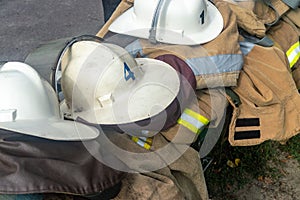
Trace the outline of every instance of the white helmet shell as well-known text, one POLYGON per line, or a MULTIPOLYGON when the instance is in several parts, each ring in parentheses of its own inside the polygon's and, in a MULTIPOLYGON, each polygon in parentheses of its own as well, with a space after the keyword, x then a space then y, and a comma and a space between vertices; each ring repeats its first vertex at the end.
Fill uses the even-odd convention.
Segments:
MULTIPOLYGON (((157 27, 156 40, 164 43, 188 45, 193 45, 202 44, 211 41, 219 35, 223 28, 223 19, 221 14, 215 6, 210 2, 206 0, 190 0, 186 1, 180 0, 168 0, 163 3, 161 11, 159 14, 157 27)), ((159 0, 135 0, 134 6, 120 16, 110 25, 109 30, 116 33, 124 34, 142 38, 149 38, 149 32, 151 28, 154 15, 159 0)))
POLYGON ((73 44, 70 50, 71 54, 66 65, 62 65, 62 89, 65 99, 61 106, 62 110, 70 109, 65 112, 71 114, 72 118, 79 117, 93 124, 104 124, 108 125, 129 123, 149 118, 165 110, 167 106, 171 104, 178 94, 180 85, 179 77, 176 71, 169 65, 159 60, 144 58, 139 58, 135 59, 124 49, 116 45, 91 41, 83 41, 73 44))
POLYGON ((9 62, 0 67, 0 91, 1 95, 0 102, 0 128, 24 134, 48 139, 57 140, 73 141, 78 140, 87 140, 96 138, 100 133, 97 129, 87 126, 81 123, 63 120, 62 116, 59 109, 59 104, 55 92, 48 82, 42 80, 37 72, 27 64, 19 62, 9 62))

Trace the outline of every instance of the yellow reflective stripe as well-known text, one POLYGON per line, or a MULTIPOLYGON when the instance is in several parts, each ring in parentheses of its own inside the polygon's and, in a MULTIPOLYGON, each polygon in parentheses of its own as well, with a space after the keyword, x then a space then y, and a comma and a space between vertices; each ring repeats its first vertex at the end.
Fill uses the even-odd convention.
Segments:
POLYGON ((298 41, 294 44, 293 44, 287 52, 287 55, 290 55, 292 52, 293 51, 298 47, 299 47, 300 42, 298 41))
POLYGON ((193 125, 186 121, 180 118, 180 119, 177 120, 178 124, 180 124, 184 126, 193 132, 193 133, 198 134, 199 133, 199 129, 193 125))
POLYGON ((150 145, 152 145, 153 139, 154 138, 148 137, 150 138, 146 137, 139 137, 139 139, 149 144, 150 145))
POLYGON ((152 145, 153 141, 153 138, 147 138, 146 142, 151 145, 152 145))
POLYGON ((147 143, 138 138, 139 137, 132 136, 132 140, 137 144, 142 147, 148 150, 151 148, 151 147, 152 146, 147 143))
POLYGON ((201 122, 205 125, 207 125, 209 122, 209 120, 203 116, 197 113, 190 109, 185 109, 184 112, 185 113, 188 115, 189 115, 201 122))
POLYGON ((198 134, 200 133, 204 126, 206 126, 209 122, 209 120, 203 116, 189 109, 185 109, 185 110, 181 116, 178 120, 178 124, 180 124, 184 126, 193 132, 193 133, 198 134))
POLYGON ((300 57, 300 43, 299 41, 297 42, 293 45, 291 47, 286 53, 287 56, 290 64, 291 69, 299 59, 300 57))

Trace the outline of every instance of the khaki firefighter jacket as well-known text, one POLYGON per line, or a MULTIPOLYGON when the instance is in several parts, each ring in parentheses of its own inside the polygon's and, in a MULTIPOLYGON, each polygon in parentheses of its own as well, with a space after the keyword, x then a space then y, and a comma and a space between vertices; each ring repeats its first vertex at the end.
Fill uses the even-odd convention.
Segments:
MULTIPOLYGON (((162 166, 156 170, 137 173, 128 173, 122 181, 121 191, 119 193, 114 199, 161 199, 172 200, 176 199, 199 200, 208 200, 208 194, 202 167, 200 160, 199 153, 187 144, 176 144, 165 138, 162 133, 158 133, 151 139, 152 143, 139 140, 139 142, 147 143, 144 147, 151 145, 151 149, 142 148, 141 143, 134 143, 130 136, 123 134, 109 134, 108 137, 112 142, 122 149, 125 149, 130 152, 138 153, 138 155, 132 154, 133 163, 127 161, 128 157, 122 155, 119 159, 124 161, 129 167, 137 172, 141 170, 150 169, 154 167, 162 166), (144 160, 136 158, 141 154, 145 154, 144 160), (178 154, 178 159, 167 161, 170 159, 178 154), (168 151, 172 152, 171 155, 168 151)), ((180 130, 175 134, 180 135, 180 130)))
MULTIPOLYGON (((298 89, 300 89, 300 41, 299 43, 300 32, 296 26, 286 17, 278 21, 278 23, 270 28, 267 33, 268 37, 272 39, 274 41, 274 45, 279 48, 285 53, 289 63, 289 66, 291 69, 294 80, 298 89)), ((300 14, 299 16, 299 21, 300 19, 300 14)))
POLYGON ((242 49, 245 56, 244 59, 245 61, 237 87, 233 87, 234 92, 239 96, 241 102, 238 106, 232 102, 231 98, 228 98, 234 109, 229 131, 229 142, 234 146, 245 146, 256 145, 268 140, 274 140, 284 142, 300 132, 300 113, 299 109, 300 103, 300 96, 291 75, 288 61, 284 52, 276 47, 264 47, 247 42, 241 42, 242 49))

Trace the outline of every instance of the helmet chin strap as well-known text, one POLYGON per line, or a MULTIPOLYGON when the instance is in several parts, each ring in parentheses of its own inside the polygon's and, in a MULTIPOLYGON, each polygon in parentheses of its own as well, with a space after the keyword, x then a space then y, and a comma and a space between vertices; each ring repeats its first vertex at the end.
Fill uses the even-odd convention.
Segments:
POLYGON ((165 1, 166 0, 159 0, 159 1, 156 7, 153 18, 152 17, 152 22, 150 31, 149 32, 150 34, 148 39, 151 43, 156 44, 157 40, 156 39, 156 32, 158 23, 158 19, 160 15, 160 13, 162 9, 163 5, 165 1))

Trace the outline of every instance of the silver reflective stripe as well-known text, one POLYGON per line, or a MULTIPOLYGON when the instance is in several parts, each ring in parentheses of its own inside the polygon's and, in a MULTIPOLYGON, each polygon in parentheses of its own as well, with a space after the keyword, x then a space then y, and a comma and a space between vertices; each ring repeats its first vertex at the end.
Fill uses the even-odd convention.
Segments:
POLYGON ((193 125, 198 129, 200 129, 205 126, 205 124, 201 122, 189 115, 185 113, 184 112, 181 116, 181 119, 187 122, 188 122, 193 125))
POLYGON ((147 142, 142 140, 142 139, 138 137, 132 136, 131 140, 132 138, 132 142, 133 141, 140 146, 148 150, 152 149, 151 148, 152 141, 151 144, 147 143, 147 142))
MULTIPOLYGON (((243 63, 243 55, 241 54, 225 54, 227 55, 206 56, 208 57, 191 58, 186 60, 186 62, 192 70, 195 75, 216 74, 224 73, 229 72, 239 71, 242 69, 243 63)), ((125 49, 134 57, 136 57, 138 53, 139 55, 143 57, 147 57, 143 52, 142 46, 139 40, 137 40, 125 47, 125 49)), ((252 43, 252 46, 248 45, 247 48, 250 51, 254 45, 252 43)))
POLYGON ((299 59, 300 57, 300 43, 299 41, 297 42, 291 46, 291 47, 286 53, 287 56, 290 64, 291 69, 299 59))
POLYGON ((239 42, 241 51, 242 51, 243 55, 245 55, 249 54, 252 50, 254 48, 255 44, 248 42, 239 42))
POLYGON ((290 7, 294 9, 296 9, 299 5, 300 7, 300 0, 281 0, 290 7))
POLYGON ((240 71, 243 65, 243 55, 239 54, 235 54, 231 55, 220 55, 212 56, 197 58, 191 58, 186 60, 186 62, 190 67, 195 75, 212 74, 217 74, 236 71, 240 71))
POLYGON ((196 134, 199 134, 209 122, 209 120, 203 116, 198 113, 197 113, 190 109, 185 109, 181 116, 178 120, 177 123, 180 124, 185 127, 191 131, 196 134))

